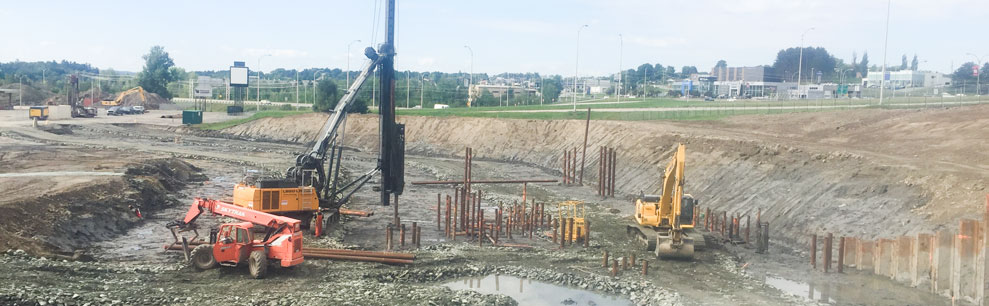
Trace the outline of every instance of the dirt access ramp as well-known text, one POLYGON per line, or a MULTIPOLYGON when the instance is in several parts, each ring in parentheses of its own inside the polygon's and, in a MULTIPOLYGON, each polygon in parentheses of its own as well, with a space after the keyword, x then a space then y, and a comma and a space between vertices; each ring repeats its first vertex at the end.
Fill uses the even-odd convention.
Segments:
MULTIPOLYGON (((0 238, 0 250, 21 249, 35 255, 70 254, 87 247, 93 242, 103 240, 123 232, 139 221, 128 205, 134 205, 146 216, 160 209, 174 204, 169 194, 182 188, 186 182, 204 180, 198 169, 178 158, 145 160, 127 165, 122 175, 102 177, 98 180, 73 185, 43 193, 43 195, 5 202, 0 207, 0 238)), ((59 176, 53 176, 35 183, 42 184, 59 180, 59 176)))
MULTIPOLYGON (((697 197, 703 207, 752 215, 761 209, 764 220, 772 222, 782 242, 805 244, 811 231, 830 231, 838 234, 871 237, 905 235, 954 225, 957 218, 979 212, 987 183, 985 155, 989 130, 987 105, 944 109, 912 110, 870 109, 800 114, 740 116, 720 121, 674 122, 591 121, 584 178, 586 185, 596 181, 597 150, 600 146, 615 147, 618 152, 616 194, 630 200, 635 194, 657 192, 662 172, 676 143, 687 143, 687 191, 697 197)), ((578 148, 583 144, 584 121, 578 120, 529 120, 401 116, 398 120, 406 124, 407 154, 460 156, 465 146, 473 147, 476 158, 516 162, 558 171, 564 150, 578 148)), ((314 141, 327 114, 309 114, 284 118, 266 118, 222 130, 231 136, 305 143, 314 141)), ((376 115, 352 116, 346 127, 346 145, 362 151, 378 151, 378 124, 376 115)))

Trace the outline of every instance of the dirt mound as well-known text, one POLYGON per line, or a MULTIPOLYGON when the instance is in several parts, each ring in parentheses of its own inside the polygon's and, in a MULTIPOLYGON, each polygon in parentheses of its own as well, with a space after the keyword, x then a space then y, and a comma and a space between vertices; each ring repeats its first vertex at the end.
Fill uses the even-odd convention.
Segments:
POLYGON ((187 182, 204 180, 198 169, 183 161, 171 158, 145 161, 141 164, 130 164, 125 175, 111 179, 95 181, 91 184, 80 184, 59 192, 5 204, 0 207, 0 240, 0 250, 21 249, 36 255, 61 254, 71 254, 76 250, 85 248, 92 242, 103 240, 118 234, 131 227, 137 220, 128 205, 139 207, 145 216, 151 215, 156 211, 173 204, 169 193, 177 191, 187 182))
POLYGON ((135 92, 125 96, 121 101, 120 106, 143 106, 148 109, 159 109, 161 104, 169 104, 173 103, 170 100, 166 99, 155 93, 145 92, 145 100, 142 100, 140 93, 135 92))
MULTIPOLYGON (((866 237, 887 237, 954 227, 958 219, 980 213, 987 184, 986 142, 989 106, 930 110, 889 110, 873 109, 822 113, 743 117, 711 122, 627 122, 599 121, 591 122, 585 184, 596 182, 597 150, 601 145, 618 148, 617 194, 626 199, 642 192, 655 193, 672 148, 678 143, 688 144, 688 191, 700 200, 702 207, 753 215, 761 208, 764 220, 772 221, 779 241, 803 244, 809 231, 831 231, 838 235, 866 237)), ((558 171, 563 150, 581 147, 585 122, 576 120, 515 120, 472 118, 399 117, 406 126, 407 153, 420 155, 461 156, 465 146, 473 147, 477 158, 517 162, 558 171)), ((274 139, 304 143, 313 141, 327 115, 310 114, 286 118, 267 118, 229 128, 222 131, 239 137, 274 139)), ((346 145, 371 153, 378 150, 378 116, 352 116, 347 125, 346 145)))

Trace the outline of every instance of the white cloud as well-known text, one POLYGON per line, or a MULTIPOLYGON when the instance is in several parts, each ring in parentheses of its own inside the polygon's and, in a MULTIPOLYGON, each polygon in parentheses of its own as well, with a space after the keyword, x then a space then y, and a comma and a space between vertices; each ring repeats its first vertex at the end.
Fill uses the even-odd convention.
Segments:
POLYGON ((56 42, 52 41, 45 40, 40 42, 39 41, 39 46, 43 47, 47 47, 56 45, 56 42))

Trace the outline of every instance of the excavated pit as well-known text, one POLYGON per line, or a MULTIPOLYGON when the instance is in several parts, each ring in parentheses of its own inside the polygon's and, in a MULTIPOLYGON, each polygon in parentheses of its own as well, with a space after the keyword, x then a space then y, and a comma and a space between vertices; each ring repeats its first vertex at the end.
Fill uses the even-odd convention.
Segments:
MULTIPOLYGON (((584 180, 593 185, 597 178, 597 149, 601 146, 613 147, 618 151, 616 190, 617 198, 631 200, 637 193, 655 193, 673 148, 678 142, 688 145, 686 191, 699 199, 702 207, 752 216, 761 210, 762 220, 772 223, 774 242, 794 247, 805 245, 811 232, 818 231, 867 238, 899 236, 953 226, 956 218, 979 211, 981 196, 986 187, 985 155, 972 155, 970 150, 988 146, 978 138, 987 133, 989 121, 977 116, 989 112, 989 107, 980 106, 964 109, 913 111, 866 110, 858 113, 800 114, 783 118, 776 116, 757 116, 726 122, 679 123, 592 121, 590 125, 584 180), (914 145, 926 139, 943 139, 941 151, 914 145), (917 153, 940 154, 933 162, 917 153), (953 184, 959 187, 949 193, 942 189, 953 184), (968 168, 958 167, 959 161, 968 161, 968 168), (888 135, 869 135, 871 129, 888 135)), ((472 147, 477 160, 493 160, 530 165, 559 173, 563 150, 578 148, 583 144, 585 122, 573 120, 553 121, 434 117, 401 117, 397 120, 406 124, 407 153, 422 156, 461 156, 465 147, 472 147)), ((304 143, 316 138, 318 131, 308 128, 324 122, 327 115, 312 114, 289 118, 268 118, 222 130, 226 135, 304 143)), ((377 118, 373 116, 353 116, 347 125, 346 144, 358 150, 372 152, 377 151, 377 118)))

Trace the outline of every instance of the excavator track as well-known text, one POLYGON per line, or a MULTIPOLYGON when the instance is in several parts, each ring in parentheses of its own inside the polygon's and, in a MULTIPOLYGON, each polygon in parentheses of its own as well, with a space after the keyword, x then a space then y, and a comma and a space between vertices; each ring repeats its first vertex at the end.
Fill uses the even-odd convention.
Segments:
POLYGON ((656 247, 657 239, 656 240, 657 235, 656 231, 650 228, 634 225, 628 225, 627 228, 627 233, 629 237, 637 242, 644 247, 645 247, 646 251, 654 251, 656 247))

